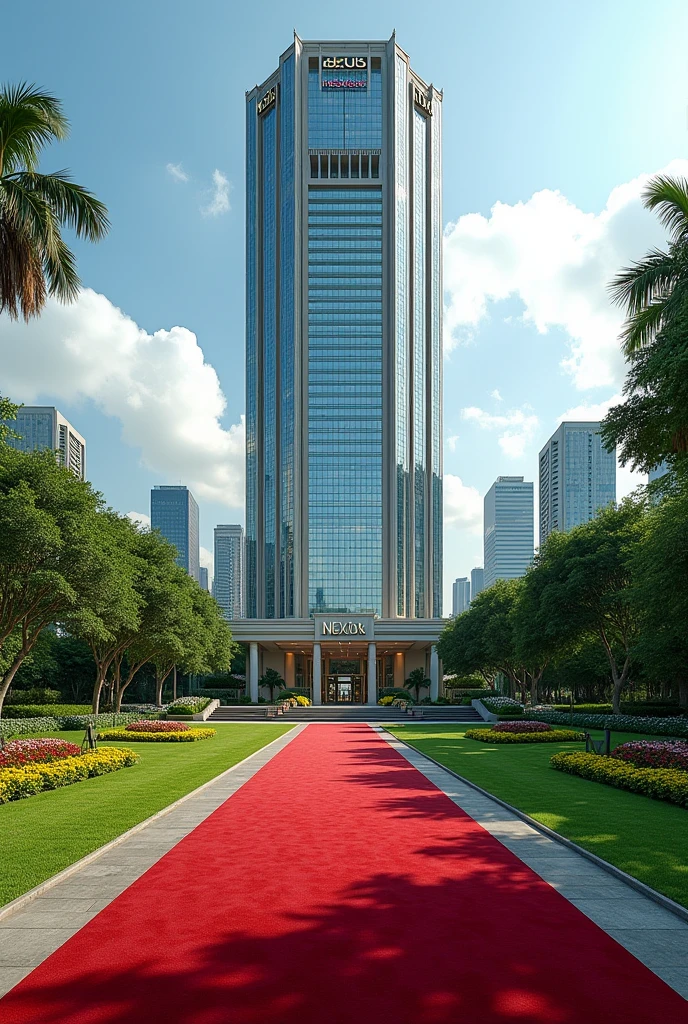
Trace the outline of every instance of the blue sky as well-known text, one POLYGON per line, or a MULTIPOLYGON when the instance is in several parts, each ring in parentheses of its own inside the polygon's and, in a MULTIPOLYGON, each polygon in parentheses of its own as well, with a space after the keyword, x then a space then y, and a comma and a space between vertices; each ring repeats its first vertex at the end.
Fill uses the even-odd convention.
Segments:
MULTIPOLYGON (((307 2, 289 6, 267 0, 259 6, 206 0, 101 3, 36 1, 30 16, 41 32, 26 30, 26 13, 19 4, 4 11, 3 81, 33 80, 62 98, 73 128, 70 140, 47 154, 44 169, 68 168, 108 204, 114 228, 103 244, 76 246, 86 294, 71 310, 49 308, 40 324, 14 326, 0 318, 0 389, 20 401, 56 404, 87 438, 89 475, 116 509, 146 513, 152 483, 192 482, 201 506, 202 544, 211 549, 214 524, 241 520, 244 302, 244 92, 269 74, 296 31, 304 38, 387 38, 394 28, 418 73, 444 90, 444 215, 446 234, 445 470, 447 477, 445 588, 482 561, 481 498, 498 473, 536 475, 537 451, 565 411, 601 409, 620 388, 623 369, 616 353, 617 313, 609 307, 603 285, 616 268, 663 238, 638 201, 643 177, 686 157, 688 134, 687 6, 683 0, 582 2, 393 3, 350 3, 341 8, 307 2)), ((623 473, 621 491, 633 482, 623 473)))

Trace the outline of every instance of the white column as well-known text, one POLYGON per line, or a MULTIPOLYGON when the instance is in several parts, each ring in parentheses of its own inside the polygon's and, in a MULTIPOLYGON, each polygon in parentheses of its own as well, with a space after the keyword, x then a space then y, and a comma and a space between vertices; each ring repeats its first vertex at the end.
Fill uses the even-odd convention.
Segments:
POLYGON ((431 700, 436 701, 439 695, 439 662, 437 650, 435 646, 431 647, 430 666, 430 678, 431 682, 430 689, 430 694, 431 700))
POLYGON ((258 643, 249 643, 249 694, 252 702, 258 703, 258 643))
POLYGON ((376 643, 368 643, 367 691, 367 705, 377 705, 376 664, 376 643))
POLYGON ((322 662, 321 647, 320 643, 314 643, 313 648, 313 687, 312 698, 314 706, 322 704, 321 683, 321 674, 322 662))

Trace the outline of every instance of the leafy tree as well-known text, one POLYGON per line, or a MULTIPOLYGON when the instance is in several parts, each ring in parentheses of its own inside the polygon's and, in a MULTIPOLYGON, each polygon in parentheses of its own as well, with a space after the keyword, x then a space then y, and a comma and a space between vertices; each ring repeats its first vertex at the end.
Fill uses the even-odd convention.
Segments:
POLYGON ((274 694, 275 688, 282 689, 286 686, 284 679, 274 668, 267 668, 264 674, 259 680, 259 686, 264 686, 268 688, 270 692, 270 702, 274 702, 274 694))
POLYGON ((406 681, 406 688, 410 690, 415 689, 415 699, 417 703, 420 701, 420 689, 429 687, 431 684, 431 680, 425 676, 425 671, 421 666, 411 671, 406 681))
POLYGON ((16 415, 20 406, 13 403, 7 398, 0 395, 0 444, 5 443, 8 437, 15 438, 19 436, 8 424, 6 421, 16 419, 16 415))
POLYGON ((64 302, 75 301, 80 286, 75 257, 62 239, 61 228, 71 227, 79 238, 97 241, 104 237, 109 227, 106 207, 88 190, 72 181, 64 171, 44 175, 38 171, 41 151, 53 142, 63 140, 68 136, 69 124, 58 99, 30 85, 23 83, 15 86, 6 85, 0 89, 0 313, 6 310, 12 319, 17 319, 20 313, 27 321, 41 312, 49 293, 64 302))

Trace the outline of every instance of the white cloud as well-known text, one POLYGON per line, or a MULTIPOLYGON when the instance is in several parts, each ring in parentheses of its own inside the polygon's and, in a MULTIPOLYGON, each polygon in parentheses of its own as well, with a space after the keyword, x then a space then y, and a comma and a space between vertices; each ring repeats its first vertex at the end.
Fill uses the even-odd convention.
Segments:
POLYGON ((229 192, 230 192, 231 184, 227 178, 218 168, 213 171, 213 187, 212 194, 207 206, 203 207, 201 211, 204 216, 217 216, 225 213, 230 210, 229 192))
MULTIPOLYGON (((651 247, 665 245, 665 234, 656 217, 641 207, 640 195, 650 175, 644 174, 612 190, 600 214, 583 212, 558 191, 544 190, 517 204, 495 203, 488 218, 473 212, 448 225, 444 237, 446 309, 445 313, 446 351, 475 334, 475 328, 488 312, 489 303, 517 296, 523 304, 523 320, 532 323, 541 334, 558 327, 568 334, 569 353, 562 363, 578 388, 620 384, 624 367, 617 340, 623 313, 609 301, 607 286, 619 269, 640 258, 651 247)), ((666 173, 688 175, 688 161, 676 160, 662 170, 666 173)))
POLYGON ((513 458, 518 458, 523 455, 527 446, 532 439, 538 426, 538 418, 532 411, 531 407, 526 405, 522 409, 513 410, 503 415, 491 414, 477 407, 469 407, 462 409, 461 414, 464 419, 476 423, 481 429, 502 431, 498 439, 498 443, 505 454, 513 458))
POLYGON ((189 181, 189 175, 185 172, 180 164, 167 163, 166 170, 173 180, 179 183, 185 183, 189 181))
POLYGON ((444 527, 453 527, 479 534, 482 532, 483 511, 483 499, 475 487, 465 485, 459 476, 445 473, 443 483, 444 505, 444 527))
POLYGON ((27 324, 0 317, 0 357, 3 391, 28 404, 41 398, 74 403, 89 398, 106 414, 121 420, 123 441, 140 449, 143 464, 173 482, 184 481, 199 498, 213 500, 234 508, 243 508, 244 450, 244 419, 226 429, 220 423, 226 404, 215 369, 207 363, 194 333, 180 326, 148 334, 102 295, 86 288, 71 306, 49 300, 41 317, 27 324))
POLYGON ((616 393, 607 399, 596 403, 585 403, 568 409, 557 418, 556 422, 559 423, 563 421, 599 421, 606 415, 611 406, 621 403, 623 400, 622 394, 616 393))
POLYGON ((495 400, 499 402, 503 401, 503 399, 499 390, 498 389, 494 389, 491 393, 491 397, 495 400))
POLYGON ((460 435, 456 434, 447 437, 445 441, 445 445, 450 452, 455 452, 457 444, 460 438, 460 435))
POLYGON ((150 530, 151 526, 151 520, 149 515, 134 511, 130 511, 125 516, 137 525, 145 530, 150 530))
POLYGON ((200 548, 200 565, 208 569, 209 579, 209 587, 214 577, 214 555, 212 551, 201 545, 200 548))

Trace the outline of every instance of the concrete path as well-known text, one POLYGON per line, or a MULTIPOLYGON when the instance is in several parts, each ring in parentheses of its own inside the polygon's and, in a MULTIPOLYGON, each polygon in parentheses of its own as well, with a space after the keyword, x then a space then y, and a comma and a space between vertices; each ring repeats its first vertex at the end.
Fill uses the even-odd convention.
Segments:
POLYGON ((25 896, 0 910, 0 998, 78 931, 238 790, 306 727, 297 725, 289 732, 281 736, 159 814, 142 827, 138 826, 123 838, 108 845, 103 853, 85 858, 86 863, 67 869, 56 884, 45 883, 37 888, 39 894, 28 901, 25 896))
POLYGON ((688 923, 582 856, 543 834, 491 799, 467 785, 391 734, 381 730, 381 736, 458 806, 548 883, 683 997, 688 1000, 688 923))

